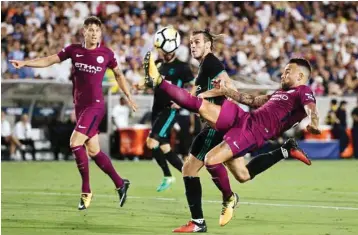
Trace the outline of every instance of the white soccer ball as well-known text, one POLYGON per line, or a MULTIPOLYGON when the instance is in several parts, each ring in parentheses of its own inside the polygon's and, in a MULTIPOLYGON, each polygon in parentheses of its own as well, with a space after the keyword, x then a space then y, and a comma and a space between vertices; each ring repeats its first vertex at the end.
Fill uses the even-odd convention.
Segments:
POLYGON ((179 47, 180 43, 180 36, 179 32, 172 27, 166 27, 159 30, 155 33, 154 41, 154 45, 157 49, 161 49, 163 52, 167 53, 171 53, 173 52, 179 47))

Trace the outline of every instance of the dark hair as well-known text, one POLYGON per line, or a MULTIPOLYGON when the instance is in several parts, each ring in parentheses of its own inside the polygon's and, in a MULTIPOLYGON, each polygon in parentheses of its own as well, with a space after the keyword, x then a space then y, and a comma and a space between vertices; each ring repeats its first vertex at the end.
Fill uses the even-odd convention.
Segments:
POLYGON ((332 99, 331 102, 332 105, 336 105, 337 104, 337 100, 336 99, 332 99))
POLYGON ((225 34, 221 34, 215 35, 217 34, 210 33, 210 29, 206 28, 205 30, 196 30, 192 32, 192 35, 203 34, 204 38, 205 43, 206 42, 210 41, 211 43, 211 51, 213 48, 215 40, 216 41, 221 40, 224 36, 225 38, 225 34))
POLYGON ((100 27, 102 26, 102 22, 101 21, 98 17, 94 16, 90 16, 86 18, 84 22, 84 27, 86 27, 90 25, 90 24, 94 24, 100 27))
POLYGON ((307 68, 308 72, 309 70, 309 75, 310 75, 312 70, 309 61, 303 58, 293 58, 291 59, 290 59, 289 63, 293 63, 299 65, 297 66, 301 66, 307 68))

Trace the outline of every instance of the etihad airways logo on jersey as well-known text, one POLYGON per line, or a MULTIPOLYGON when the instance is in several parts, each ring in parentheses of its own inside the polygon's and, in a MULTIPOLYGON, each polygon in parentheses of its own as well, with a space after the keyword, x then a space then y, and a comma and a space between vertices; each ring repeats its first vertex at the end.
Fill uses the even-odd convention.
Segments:
POLYGON ((98 66, 89 65, 84 63, 76 62, 75 65, 75 67, 79 69, 79 71, 80 71, 96 74, 97 72, 101 72, 102 70, 102 68, 98 66))
POLYGON ((276 101, 284 100, 288 100, 288 96, 284 94, 273 94, 270 99, 271 100, 278 100, 276 101))

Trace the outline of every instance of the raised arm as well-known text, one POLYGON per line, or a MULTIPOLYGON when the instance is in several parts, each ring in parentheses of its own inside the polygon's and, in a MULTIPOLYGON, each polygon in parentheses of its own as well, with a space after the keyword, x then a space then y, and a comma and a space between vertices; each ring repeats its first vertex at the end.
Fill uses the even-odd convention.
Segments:
POLYGON ((132 99, 127 83, 126 78, 125 78, 123 73, 122 72, 117 65, 116 67, 112 69, 114 73, 116 81, 117 81, 118 85, 122 91, 123 91, 127 98, 130 106, 131 106, 132 110, 135 111, 137 110, 137 106, 135 102, 132 99))
POLYGON ((310 133, 315 134, 320 134, 321 132, 319 129, 319 120, 317 108, 315 103, 312 102, 305 105, 304 106, 305 111, 310 121, 310 123, 307 127, 307 129, 310 133))
POLYGON ((257 96, 245 93, 238 92, 237 90, 229 89, 224 93, 227 97, 228 97, 234 100, 239 103, 246 105, 252 108, 256 108, 260 107, 266 103, 269 100, 270 96, 268 95, 261 95, 257 96))
POLYGON ((270 97, 269 95, 261 95, 257 96, 245 93, 237 92, 239 91, 230 88, 225 91, 224 95, 234 100, 239 103, 246 105, 252 108, 256 108, 260 107, 268 101, 270 97))
POLYGON ((32 60, 21 61, 17 60, 9 60, 9 61, 15 68, 19 69, 25 66, 29 67, 38 68, 42 68, 50 66, 56 63, 60 63, 61 61, 58 55, 56 54, 46 57, 44 57, 32 60))

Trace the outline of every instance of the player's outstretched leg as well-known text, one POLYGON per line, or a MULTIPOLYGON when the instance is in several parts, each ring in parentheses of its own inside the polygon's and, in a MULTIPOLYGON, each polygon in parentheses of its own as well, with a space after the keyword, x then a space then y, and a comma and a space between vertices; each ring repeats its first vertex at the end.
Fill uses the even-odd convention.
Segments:
POLYGON ((301 149, 299 147, 296 141, 292 138, 290 138, 279 148, 267 153, 261 154, 253 158, 246 166, 250 175, 250 179, 253 179, 257 175, 263 172, 271 167, 283 159, 288 158, 293 158, 299 160, 307 165, 311 165, 311 162, 306 153, 301 149))
POLYGON ((201 105, 203 101, 203 99, 193 96, 187 91, 162 79, 161 75, 160 75, 152 57, 151 52, 148 52, 145 57, 144 60, 145 80, 145 84, 151 84, 151 83, 155 86, 157 86, 168 94, 172 100, 180 106, 190 111, 194 112, 198 112, 201 105))
POLYGON ((219 221, 220 226, 224 226, 231 220, 233 216, 234 210, 238 204, 239 198, 237 194, 232 192, 227 171, 223 163, 227 161, 233 157, 232 152, 230 148, 227 143, 224 141, 218 145, 208 152, 205 158, 205 165, 208 171, 211 175, 213 181, 222 193, 223 199, 222 208, 219 221))
POLYGON ((281 149, 285 149, 287 150, 289 154, 288 156, 292 158, 296 159, 306 164, 307 165, 311 165, 311 162, 307 154, 300 148, 299 148, 298 144, 295 139, 291 138, 290 138, 282 145, 281 149))

